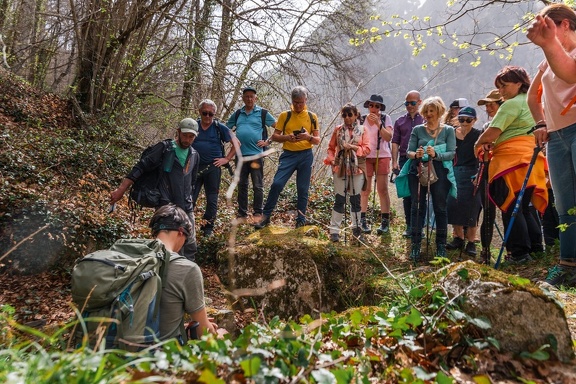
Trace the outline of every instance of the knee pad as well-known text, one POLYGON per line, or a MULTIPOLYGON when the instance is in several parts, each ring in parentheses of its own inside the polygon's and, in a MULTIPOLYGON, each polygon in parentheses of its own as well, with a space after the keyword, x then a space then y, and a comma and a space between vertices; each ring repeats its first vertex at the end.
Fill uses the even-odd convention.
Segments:
POLYGON ((336 194, 335 198, 335 202, 333 208, 335 212, 340 213, 344 213, 344 208, 346 200, 344 195, 336 194))
POLYGON ((354 195, 350 196, 350 202, 352 207, 352 211, 355 212, 359 212, 360 210, 360 203, 361 199, 359 193, 358 195, 354 195))

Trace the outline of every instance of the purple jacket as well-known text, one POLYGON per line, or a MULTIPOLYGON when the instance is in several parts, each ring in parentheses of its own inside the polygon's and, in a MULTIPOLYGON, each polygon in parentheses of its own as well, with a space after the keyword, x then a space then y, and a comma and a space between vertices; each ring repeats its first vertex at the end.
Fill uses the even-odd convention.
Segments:
POLYGON ((413 120, 408 112, 406 114, 400 117, 395 121, 392 140, 391 142, 399 145, 399 156, 406 156, 407 149, 410 138, 411 133, 413 128, 418 125, 423 124, 424 120, 422 116, 417 112, 413 120))

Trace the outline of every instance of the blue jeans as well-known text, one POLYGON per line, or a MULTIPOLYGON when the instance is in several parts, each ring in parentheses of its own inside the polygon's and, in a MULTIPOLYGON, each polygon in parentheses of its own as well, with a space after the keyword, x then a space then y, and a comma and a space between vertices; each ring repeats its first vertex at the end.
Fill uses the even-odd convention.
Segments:
POLYGON ((200 228, 205 229, 212 229, 217 215, 219 189, 221 180, 221 168, 210 164, 206 165, 200 165, 196 182, 193 194, 193 203, 196 208, 196 203, 202 186, 204 187, 206 198, 206 204, 205 211, 203 218, 207 222, 200 228))
POLYGON ((297 192, 297 208, 298 212, 297 221, 304 222, 307 208, 309 187, 312 172, 313 156, 312 149, 300 151, 290 151, 284 150, 279 159, 279 165, 272 183, 263 212, 265 216, 270 217, 277 204, 281 192, 294 172, 297 172, 296 180, 297 192))
POLYGON ((560 224, 567 224, 568 226, 565 231, 560 231, 559 237, 560 241, 560 260, 564 260, 572 262, 576 262, 576 216, 568 213, 569 209, 576 207, 576 123, 558 131, 549 133, 550 139, 547 145, 547 155, 549 167, 549 172, 551 181, 560 224))
POLYGON ((260 158, 255 160, 243 163, 238 184, 238 217, 246 217, 248 213, 248 197, 249 177, 251 177, 253 189, 253 208, 254 214, 259 215, 263 213, 263 173, 264 159, 260 158))

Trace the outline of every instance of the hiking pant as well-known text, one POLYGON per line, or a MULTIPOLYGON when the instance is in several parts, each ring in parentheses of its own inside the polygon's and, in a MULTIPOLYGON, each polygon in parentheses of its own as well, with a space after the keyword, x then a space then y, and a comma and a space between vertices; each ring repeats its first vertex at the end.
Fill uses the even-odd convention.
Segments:
POLYGON ((195 261, 195 255, 197 252, 197 245, 196 238, 195 221, 194 212, 190 210, 187 214, 192 224, 192 231, 186 242, 182 248, 179 253, 183 256, 192 261, 195 261))
POLYGON ((277 204, 281 192, 294 172, 297 172, 296 180, 297 192, 297 209, 298 211, 297 222, 305 222, 305 216, 307 208, 309 187, 312 172, 313 156, 312 148, 307 150, 295 151, 284 150, 279 159, 279 165, 270 189, 263 212, 265 216, 270 217, 277 204))
POLYGON ((202 185, 204 189, 206 197, 206 204, 203 219, 207 222, 202 227, 202 229, 212 229, 217 215, 218 197, 221 178, 221 168, 210 164, 206 165, 200 165, 196 182, 193 194, 193 203, 196 208, 196 204, 202 185))
POLYGON ((330 234, 339 234, 340 230, 340 227, 344 217, 346 208, 346 196, 349 197, 350 205, 350 219, 354 228, 359 228, 361 215, 360 214, 360 194, 364 181, 364 174, 359 174, 342 176, 342 178, 336 174, 333 174, 335 197, 330 223, 330 234))
POLYGON ((263 180, 264 170, 263 172, 264 161, 263 157, 255 160, 243 163, 240 173, 238 185, 238 217, 247 217, 248 213, 248 197, 249 177, 251 178, 253 190, 253 211, 255 215, 261 215, 263 211, 263 180))
MULTIPOLYGON (((412 201, 411 196, 408 196, 403 198, 403 205, 405 220, 407 228, 411 228, 411 207, 412 201)), ((399 156, 399 166, 401 170, 408 159, 408 157, 406 156, 399 156)))
MULTIPOLYGON (((540 224, 534 212, 534 208, 530 206, 531 198, 534 190, 534 186, 525 190, 523 197, 506 243, 506 249, 511 252, 512 257, 521 257, 532 252, 538 252, 543 250, 542 241, 542 234, 540 224)), ((507 231, 511 219, 515 204, 511 204, 507 211, 502 213, 502 217, 504 225, 507 231)), ((518 198, 518 193, 516 193, 514 201, 518 198)))

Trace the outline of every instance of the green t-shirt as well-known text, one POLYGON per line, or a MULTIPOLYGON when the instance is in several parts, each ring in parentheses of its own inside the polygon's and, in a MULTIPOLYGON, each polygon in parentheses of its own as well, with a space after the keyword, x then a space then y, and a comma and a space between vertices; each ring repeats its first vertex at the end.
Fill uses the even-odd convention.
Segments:
POLYGON ((499 108, 493 119, 490 123, 490 127, 498 128, 502 131, 501 135, 496 139, 495 146, 511 138, 519 136, 527 135, 527 132, 536 124, 529 109, 527 102, 527 94, 521 93, 515 97, 504 102, 499 108))
POLYGON ((184 149, 182 148, 173 140, 172 144, 175 151, 176 156, 181 166, 184 167, 189 151, 189 148, 184 149))

